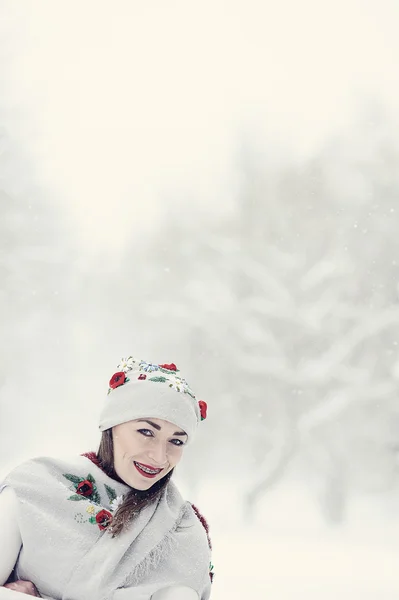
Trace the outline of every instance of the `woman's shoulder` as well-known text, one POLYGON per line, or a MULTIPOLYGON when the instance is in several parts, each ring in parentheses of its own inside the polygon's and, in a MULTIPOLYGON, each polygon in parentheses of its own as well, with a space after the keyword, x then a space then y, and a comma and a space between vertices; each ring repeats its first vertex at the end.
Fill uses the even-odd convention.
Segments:
POLYGON ((65 483, 79 479, 84 479, 92 472, 97 477, 102 474, 106 477, 98 466, 94 464, 84 455, 73 455, 50 456, 38 456, 25 460, 12 468, 3 480, 2 485, 18 486, 21 485, 24 487, 33 485, 43 480, 55 480, 65 483))
POLYGON ((26 472, 33 474, 40 472, 54 473, 55 474, 61 471, 65 471, 69 468, 81 469, 88 462, 87 459, 79 455, 63 455, 59 456, 37 456, 29 458, 16 465, 11 469, 6 477, 6 479, 11 476, 26 472))
POLYGON ((51 498, 54 503, 62 503, 65 499, 74 501, 86 499, 99 504, 108 510, 111 502, 126 492, 127 486, 109 478, 107 474, 87 457, 79 455, 53 457, 42 456, 29 459, 20 464, 10 471, 6 478, 1 482, 4 487, 10 487, 14 489, 19 499, 30 502, 32 506, 42 505, 44 489, 47 498, 51 498))

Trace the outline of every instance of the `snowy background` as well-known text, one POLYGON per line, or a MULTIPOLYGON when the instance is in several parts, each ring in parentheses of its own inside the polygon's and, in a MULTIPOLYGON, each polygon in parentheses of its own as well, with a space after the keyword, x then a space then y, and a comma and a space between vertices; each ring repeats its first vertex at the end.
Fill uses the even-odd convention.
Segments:
POLYGON ((208 402, 209 416, 176 475, 183 492, 208 516, 214 548, 215 581, 211 600, 254 598, 281 600, 396 600, 399 596, 399 401, 399 80, 398 3, 392 0, 298 1, 237 0, 103 1, 3 0, 0 6, 0 306, 2 340, 0 370, 0 472, 32 455, 94 450, 99 438, 95 424, 110 376, 121 357, 130 354, 155 362, 175 362, 200 397, 208 402))

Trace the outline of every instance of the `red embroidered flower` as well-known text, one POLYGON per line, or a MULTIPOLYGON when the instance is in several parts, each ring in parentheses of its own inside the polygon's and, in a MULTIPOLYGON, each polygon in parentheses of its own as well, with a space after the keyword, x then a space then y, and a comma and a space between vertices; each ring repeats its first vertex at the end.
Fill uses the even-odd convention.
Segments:
POLYGON ((112 514, 108 511, 104 509, 97 513, 95 518, 97 523, 100 530, 104 530, 108 527, 112 520, 112 514))
POLYGON ((116 372, 112 377, 110 380, 109 384, 110 388, 114 389, 124 384, 125 380, 126 380, 126 376, 124 372, 116 372))
POLYGON ((93 485, 89 480, 85 480, 80 482, 77 486, 76 491, 77 494, 87 497, 92 495, 93 491, 93 485))
POLYGON ((169 364, 166 364, 158 365, 162 368, 172 371, 177 371, 177 368, 175 364, 173 363, 169 364))
POLYGON ((140 374, 138 378, 140 380, 145 380, 147 377, 148 376, 144 374, 140 374))
POLYGON ((199 405, 201 417, 201 421, 202 420, 206 419, 207 415, 207 403, 204 401, 200 400, 198 403, 199 405))

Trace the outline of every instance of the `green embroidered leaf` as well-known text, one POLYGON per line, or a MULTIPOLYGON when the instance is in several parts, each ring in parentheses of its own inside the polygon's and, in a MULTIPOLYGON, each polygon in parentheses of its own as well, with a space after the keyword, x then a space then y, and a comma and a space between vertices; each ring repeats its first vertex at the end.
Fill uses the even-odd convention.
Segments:
POLYGON ((166 369, 162 367, 159 367, 159 371, 160 371, 166 374, 171 374, 175 375, 177 371, 166 369))
POLYGON ((109 499, 110 501, 111 502, 116 499, 117 495, 114 489, 109 486, 106 484, 105 483, 105 488, 109 499))
POLYGON ((92 517, 89 518, 89 522, 93 524, 96 524, 96 518, 92 516, 92 517))
POLYGON ((154 376, 156 377, 151 377, 150 376, 149 381, 160 382, 165 383, 167 380, 168 379, 162 376, 154 376))
POLYGON ((84 479, 71 474, 63 474, 64 477, 70 481, 77 485, 78 484, 82 481, 84 480, 84 479))
POLYGON ((94 477, 90 474, 88 474, 87 479, 89 481, 93 484, 95 484, 95 480, 94 477))
POLYGON ((80 495, 76 494, 71 496, 67 499, 70 500, 75 501, 79 501, 84 500, 84 497, 80 495))
POLYGON ((100 504, 100 497, 98 492, 95 488, 93 491, 93 492, 90 497, 91 501, 92 501, 97 504, 100 504))

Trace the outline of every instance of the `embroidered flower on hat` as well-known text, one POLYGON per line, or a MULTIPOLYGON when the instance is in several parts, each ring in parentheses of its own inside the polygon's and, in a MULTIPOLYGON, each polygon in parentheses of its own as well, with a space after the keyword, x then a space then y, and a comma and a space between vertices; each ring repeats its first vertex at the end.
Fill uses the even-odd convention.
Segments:
POLYGON ((160 368, 165 370, 172 371, 176 372, 179 371, 174 363, 170 363, 172 364, 163 364, 159 365, 160 368))
POLYGON ((159 370, 160 366, 152 363, 149 363, 145 361, 141 361, 139 365, 139 367, 140 371, 151 372, 159 370))
POLYGON ((195 398, 195 395, 193 393, 186 380, 178 376, 173 377, 175 378, 169 380, 169 387, 176 390, 176 391, 188 394, 193 398, 195 398))
MULTIPOLYGON (((191 406, 196 415, 196 420, 204 420, 207 416, 207 404, 203 401, 198 402, 195 395, 192 390, 187 381, 178 375, 179 371, 175 363, 165 363, 157 364, 127 356, 126 358, 122 358, 118 365, 118 369, 110 379, 109 384, 108 394, 115 389, 132 381, 132 385, 126 391, 130 390, 133 398, 141 392, 136 392, 135 381, 140 380, 139 382, 150 381, 156 384, 166 384, 165 387, 175 390, 184 396, 187 395, 191 397, 193 401, 188 403, 187 407, 191 406)), ((103 415, 106 415, 107 424, 119 417, 118 412, 120 409, 117 403, 107 403, 108 408, 103 409, 103 415), (116 413, 113 415, 106 414, 112 409, 116 413)), ((135 412, 135 408, 132 403, 132 409, 133 419, 135 412)), ((167 402, 169 396, 165 395, 163 400, 167 402)), ((104 426, 102 422, 99 429, 104 430, 104 426)), ((140 388, 143 384, 146 388, 146 384, 140 382, 140 388)), ((117 400, 119 396, 117 394, 115 398, 117 400)), ((123 414, 124 420, 127 416, 123 414)), ((159 393, 155 390, 155 394, 159 393)))
POLYGON ((126 380, 126 376, 124 372, 120 370, 120 372, 115 373, 110 380, 109 385, 112 389, 114 389, 119 386, 124 384, 126 380))
POLYGON ((130 356, 126 358, 122 358, 120 363, 116 367, 121 371, 125 372, 125 373, 131 370, 133 370, 135 365, 138 365, 138 361, 136 360, 131 356, 130 356))
POLYGON ((130 379, 126 377, 125 372, 121 371, 115 373, 112 377, 109 382, 109 385, 108 394, 114 389, 130 381, 130 379))
POLYGON ((197 403, 199 404, 201 419, 201 421, 207 418, 207 403, 204 401, 201 400, 197 403))

